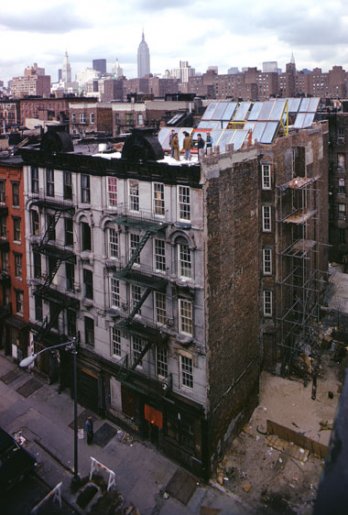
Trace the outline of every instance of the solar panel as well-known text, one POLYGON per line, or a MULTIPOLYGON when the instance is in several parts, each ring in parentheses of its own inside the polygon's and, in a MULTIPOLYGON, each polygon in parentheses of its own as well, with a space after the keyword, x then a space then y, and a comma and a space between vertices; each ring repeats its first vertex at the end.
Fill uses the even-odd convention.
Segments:
POLYGON ((220 152, 222 153, 226 152, 226 144, 232 143, 232 139, 233 133, 236 131, 229 129, 226 130, 222 131, 221 132, 216 144, 220 147, 220 152))
POLYGON ((298 129, 302 128, 305 120, 306 114, 307 113, 298 113, 295 120, 294 127, 294 128, 298 129))
POLYGON ((232 136, 231 141, 234 145, 234 149, 237 150, 239 150, 241 148, 245 141, 247 137, 248 133, 248 131, 239 129, 234 131, 232 136))
POLYGON ((202 117, 202 120, 208 120, 212 119, 212 114, 213 114, 217 104, 216 102, 209 103, 202 117))
POLYGON ((255 102, 253 106, 249 115, 248 120, 253 121, 253 120, 257 120, 261 111, 263 104, 262 102, 255 102))
POLYGON ((226 109, 227 105, 228 107, 228 102, 218 102, 216 105, 216 107, 211 117, 212 119, 217 120, 223 120, 223 114, 226 109))
POLYGON ((246 119, 247 115, 248 112, 251 105, 251 102, 241 102, 236 111, 233 117, 233 120, 236 121, 243 121, 246 119))
POLYGON ((227 106, 224 112, 222 120, 229 121, 231 120, 238 104, 236 103, 238 102, 228 102, 227 106))
POLYGON ((279 122, 275 121, 272 121, 267 123, 264 131, 261 138, 260 142, 263 143, 267 144, 268 143, 272 143, 272 142, 277 131, 278 130, 279 122))
POLYGON ((301 98, 289 98, 288 101, 288 109, 289 113, 296 113, 298 112, 301 101, 301 98))

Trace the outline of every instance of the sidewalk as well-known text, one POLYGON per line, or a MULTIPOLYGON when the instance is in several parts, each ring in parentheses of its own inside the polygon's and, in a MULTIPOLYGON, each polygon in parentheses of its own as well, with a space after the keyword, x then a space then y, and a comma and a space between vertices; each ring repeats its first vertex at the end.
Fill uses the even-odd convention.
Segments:
MULTIPOLYGON (((116 487, 127 503, 136 506, 142 515, 166 515, 197 514, 246 515, 252 511, 233 495, 211 486, 198 483, 192 485, 192 495, 188 494, 186 505, 171 495, 163 495, 175 472, 185 478, 186 471, 168 459, 147 442, 137 441, 114 424, 93 414, 95 438, 94 445, 88 446, 85 439, 78 441, 79 473, 82 478, 90 473, 91 456, 114 471, 116 475, 116 487)), ((55 486, 59 481, 63 481, 62 491, 63 497, 69 504, 74 501, 70 489, 73 464, 73 402, 68 391, 58 394, 57 385, 48 385, 41 379, 20 368, 0 353, 0 425, 11 434, 21 430, 27 441, 28 449, 35 453, 40 464, 38 472, 51 487, 55 486)), ((80 428, 88 412, 79 405, 78 413, 80 428)))

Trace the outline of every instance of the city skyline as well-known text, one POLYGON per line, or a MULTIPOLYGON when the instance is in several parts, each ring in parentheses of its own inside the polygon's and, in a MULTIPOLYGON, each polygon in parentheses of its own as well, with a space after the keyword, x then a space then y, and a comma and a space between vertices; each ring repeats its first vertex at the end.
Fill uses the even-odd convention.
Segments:
POLYGON ((109 70, 117 57, 127 78, 137 77, 137 50, 143 29, 151 56, 151 73, 163 74, 166 69, 177 68, 180 60, 186 60, 199 72, 204 72, 211 65, 217 65, 220 73, 226 73, 229 67, 261 67, 263 61, 277 61, 280 68, 284 68, 294 53, 297 69, 319 67, 326 71, 334 65, 341 65, 347 69, 348 57, 348 33, 347 29, 348 7, 340 0, 327 4, 322 1, 307 1, 305 6, 300 0, 295 0, 289 5, 279 5, 273 0, 266 0, 259 6, 255 0, 247 0, 241 5, 235 1, 217 0, 212 4, 206 0, 188 3, 178 0, 173 8, 150 0, 131 0, 127 3, 100 1, 96 10, 86 9, 85 3, 80 0, 72 2, 52 0, 49 5, 41 0, 37 0, 30 5, 20 0, 15 10, 9 5, 2 6, 1 26, 3 39, 7 41, 6 52, 0 59, 0 79, 6 81, 23 73, 25 67, 36 61, 51 76, 53 81, 57 80, 57 72, 62 66, 65 50, 69 53, 73 78, 78 71, 91 65, 93 59, 107 58, 109 70))

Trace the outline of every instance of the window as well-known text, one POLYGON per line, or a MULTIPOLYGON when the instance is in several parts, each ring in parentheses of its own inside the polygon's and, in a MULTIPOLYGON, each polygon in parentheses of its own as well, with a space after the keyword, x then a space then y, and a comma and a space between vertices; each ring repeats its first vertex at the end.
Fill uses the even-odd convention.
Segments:
POLYGON ((74 291, 75 273, 75 267, 73 263, 67 263, 69 262, 65 263, 66 281, 66 289, 69 291, 74 291))
POLYGON ((116 357, 120 357, 121 355, 121 334, 120 330, 114 327, 111 327, 110 331, 111 335, 111 355, 116 357))
POLYGON ((84 317, 85 340, 86 345, 93 346, 94 346, 94 321, 93 319, 88 317, 84 317))
POLYGON ((35 210, 31 210, 31 217, 32 231, 32 235, 35 236, 39 236, 40 234, 40 223, 39 212, 35 210))
MULTIPOLYGON (((141 287, 137 285, 133 285, 132 283, 131 288, 131 308, 134 309, 140 301, 142 296, 142 294, 141 287)), ((141 314, 141 310, 139 308, 136 313, 141 314)))
POLYGON ((72 187, 72 173, 69 171, 64 171, 64 188, 63 193, 65 201, 66 200, 72 200, 73 196, 72 187))
POLYGON ((339 203, 338 206, 338 219, 343 220, 347 219, 346 218, 346 205, 342 203, 339 203))
POLYGON ((84 292, 85 297, 88 299, 93 299, 93 272, 89 270, 85 269, 83 271, 84 292))
POLYGON ((164 185, 161 183, 154 183, 153 188, 154 200, 153 198, 154 204, 154 211, 155 215, 164 216, 165 214, 164 192, 164 185))
POLYGON ((41 254, 37 252, 33 252, 33 272, 34 278, 40 279, 42 274, 41 267, 41 254))
POLYGON ((56 230, 55 232, 56 221, 55 216, 51 214, 48 214, 47 217, 47 239, 51 241, 55 241, 56 237, 56 230))
POLYGON ((192 278, 191 251, 186 241, 178 244, 178 276, 186 278, 192 278))
POLYGON ((166 295, 163 293, 155 291, 154 293, 155 307, 155 318, 157 323, 161 324, 165 324, 167 319, 166 304, 166 295))
POLYGON ((43 321, 43 307, 42 298, 38 296, 35 295, 35 319, 38 321, 43 321))
POLYGON ((49 277, 51 280, 52 281, 56 274, 59 266, 59 262, 57 258, 53 256, 48 256, 48 273, 49 277))
POLYGON ((262 230, 265 232, 271 232, 271 206, 262 206, 262 230))
POLYGON ((72 113, 72 123, 75 124, 76 122, 76 113, 72 113))
POLYGON ((80 113, 80 123, 86 123, 86 114, 84 113, 80 113))
POLYGON ((31 191, 34 195, 35 194, 39 193, 39 171, 37 167, 33 167, 32 165, 31 170, 31 191))
POLYGON ((263 274, 266 275, 271 275, 272 273, 272 250, 273 249, 265 247, 262 252, 263 254, 262 259, 263 257, 263 274))
POLYGON ((261 166, 262 178, 262 189, 267 189, 265 190, 271 189, 271 168, 269 164, 264 164, 261 166))
POLYGON ((139 182, 136 180, 130 180, 129 183, 129 192, 130 210, 135 211, 139 211, 139 182))
POLYGON ((76 335, 76 313, 75 311, 71 309, 67 309, 66 313, 67 327, 67 333, 69 337, 75 337, 76 335))
POLYGON ((14 217, 13 220, 13 240, 17 242, 20 242, 21 240, 21 218, 17 217, 14 217))
MULTIPOLYGON (((140 236, 138 234, 130 233, 130 252, 131 256, 136 253, 139 245, 140 240, 140 236)), ((134 262, 136 264, 140 264, 140 253, 139 253, 136 258, 134 262)))
POLYGON ((90 113, 90 124, 94 124, 95 122, 95 113, 91 112, 93 113, 90 113))
POLYGON ((192 318, 193 310, 192 301, 187 299, 179 298, 179 331, 188 335, 192 335, 193 331, 193 325, 192 318))
POLYGON ((272 291, 270 290, 264 290, 263 293, 263 315, 266 317, 272 316, 272 291))
POLYGON ((9 255, 7 251, 1 251, 1 271, 7 273, 9 269, 9 255))
POLYGON ((88 223, 84 222, 81 223, 82 241, 82 246, 81 251, 91 250, 91 230, 88 223))
POLYGON ((347 156, 343 153, 338 153, 337 156, 337 165, 339 170, 337 171, 345 171, 346 157, 347 156))
POLYGON ((338 181, 338 193, 343 194, 345 194, 345 179, 343 178, 339 178, 338 181))
POLYGON ((119 307, 120 305, 120 285, 119 281, 116 277, 112 276, 110 282, 110 286, 111 300, 110 298, 111 307, 119 307))
POLYGON ((166 270, 165 248, 165 241, 163 240, 155 239, 155 268, 156 272, 165 272, 166 270))
POLYGON ((19 290, 16 290, 15 293, 16 310, 16 314, 21 315, 23 315, 23 292, 19 290))
POLYGON ((15 272, 15 276, 18 278, 22 278, 22 255, 20 254, 15 253, 14 256, 15 272))
POLYGON ((346 230, 344 229, 338 229, 339 235, 339 243, 343 244, 346 243, 346 230))
POLYGON ((73 233, 73 219, 71 218, 66 218, 64 219, 65 227, 65 245, 69 246, 73 246, 74 242, 73 233))
POLYGON ((81 177, 81 202, 84 203, 90 203, 90 176, 88 175, 82 174, 81 177))
POLYGON ((46 194, 47 196, 54 197, 55 193, 54 184, 54 171, 53 169, 47 168, 46 171, 46 194))
POLYGON ((19 183, 17 182, 12 182, 12 205, 15 207, 19 207, 19 183))
POLYGON ((133 362, 133 366, 137 361, 137 366, 141 367, 142 365, 142 360, 138 361, 139 359, 143 350, 144 344, 145 342, 141 338, 137 336, 133 336, 132 339, 133 362))
POLYGON ((0 202, 1 204, 5 203, 5 182, 4 180, 0 180, 0 202))
POLYGON ((193 388, 193 365, 192 358, 186 356, 180 355, 180 363, 181 381, 182 385, 189 388, 193 388))
POLYGON ((184 220, 190 220, 191 216, 190 203, 190 188, 185 186, 179 186, 178 193, 179 215, 179 219, 184 220))
POLYGON ((109 249, 109 257, 114 258, 118 258, 119 256, 119 237, 118 232, 114 229, 110 228, 109 230, 108 228, 109 249))
POLYGON ((5 239, 7 239, 7 231, 6 218, 5 216, 1 216, 0 219, 0 238, 5 239))
POLYGON ((156 352, 156 363, 157 375, 164 378, 168 377, 168 362, 167 349, 163 347, 157 347, 156 352))
POLYGON ((108 177, 108 206, 111 207, 116 207, 117 205, 117 178, 115 177, 108 177))

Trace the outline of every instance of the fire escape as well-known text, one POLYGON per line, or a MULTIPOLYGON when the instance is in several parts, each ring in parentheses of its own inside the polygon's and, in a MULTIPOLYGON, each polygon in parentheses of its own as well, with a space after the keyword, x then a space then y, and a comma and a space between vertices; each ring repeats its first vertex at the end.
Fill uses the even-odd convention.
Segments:
MULTIPOLYGON (((5 290, 11 286, 11 279, 8 270, 8 264, 1 263, 0 278, 0 282, 2 289, 1 295, 0 316, 0 320, 1 320, 11 314, 10 304, 6 303, 6 299, 5 290)), ((9 240, 8 242, 6 223, 5 221, 8 214, 8 208, 4 203, 0 203, 0 216, 2 225, 1 229, 0 244, 0 251, 4 257, 4 253, 9 251, 9 240)))
POLYGON ((166 334, 161 334, 157 327, 151 325, 148 321, 144 322, 140 317, 135 320, 135 317, 150 294, 155 291, 165 292, 168 279, 164 277, 160 277, 154 273, 145 272, 142 268, 134 269, 134 266, 147 242, 152 238, 165 230, 168 224, 165 222, 153 219, 140 218, 121 214, 115 217, 114 222, 119 225, 123 226, 128 230, 135 230, 140 232, 140 238, 128 261, 123 267, 117 268, 109 263, 109 269, 114 268, 114 276, 126 282, 130 285, 135 285, 141 288, 142 293, 139 299, 127 310, 127 314, 119 319, 116 326, 130 333, 146 338, 146 344, 135 360, 129 365, 128 355, 123 365, 122 376, 127 377, 130 371, 135 370, 142 360, 153 344, 163 344, 166 338, 166 334))
POLYGON ((40 241, 32 242, 32 251, 48 257, 48 268, 47 273, 42 275, 40 283, 35 286, 34 295, 49 303, 51 308, 49 316, 45 317, 41 325, 34 324, 33 327, 35 334, 34 339, 35 343, 40 343, 51 338, 58 338, 50 331, 57 326, 59 316, 64 309, 71 308, 75 310, 79 309, 79 301, 65 293, 61 292, 52 286, 53 281, 62 263, 76 263, 76 257, 74 251, 70 248, 59 246, 51 236, 55 232, 58 221, 62 218, 64 213, 74 214, 75 208, 70 204, 44 198, 33 199, 32 205, 39 207, 39 209, 49 209, 51 215, 45 231, 40 241))

